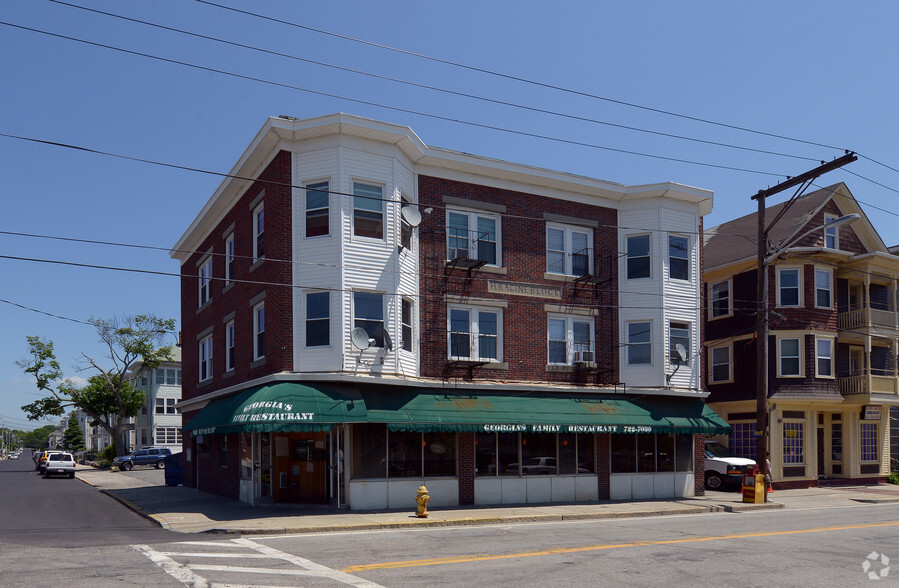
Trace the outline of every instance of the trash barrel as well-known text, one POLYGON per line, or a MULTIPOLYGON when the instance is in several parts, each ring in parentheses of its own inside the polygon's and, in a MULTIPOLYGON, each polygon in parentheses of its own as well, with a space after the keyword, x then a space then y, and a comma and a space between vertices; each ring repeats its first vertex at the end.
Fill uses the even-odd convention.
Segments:
POLYGON ((164 458, 165 464, 165 484, 169 486, 177 486, 182 485, 183 481, 182 468, 182 453, 181 452, 169 455, 164 458))

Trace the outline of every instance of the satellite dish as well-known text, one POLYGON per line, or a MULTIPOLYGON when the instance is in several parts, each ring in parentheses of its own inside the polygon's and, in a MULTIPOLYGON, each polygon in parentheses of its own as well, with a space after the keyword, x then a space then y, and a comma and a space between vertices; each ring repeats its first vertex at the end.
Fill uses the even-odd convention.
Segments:
POLYGON ((393 349, 393 345, 392 340, 387 330, 383 330, 384 342, 384 346, 388 351, 392 351, 393 349))
POLYGON ((675 350, 680 360, 686 362, 688 358, 686 350, 683 344, 679 343, 675 345, 675 350))
POLYGON ((360 349, 367 349, 371 345, 369 336, 366 330, 360 327, 357 327, 351 330, 351 341, 354 346, 360 349))
POLYGON ((401 209, 401 215, 406 222, 413 227, 417 227, 421 223, 422 219, 421 213, 419 211, 415 206, 406 206, 401 209))

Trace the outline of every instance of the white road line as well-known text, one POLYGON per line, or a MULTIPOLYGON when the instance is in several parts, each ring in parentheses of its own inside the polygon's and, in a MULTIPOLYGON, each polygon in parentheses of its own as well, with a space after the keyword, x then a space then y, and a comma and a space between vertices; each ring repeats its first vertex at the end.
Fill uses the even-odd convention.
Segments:
POLYGON ((316 571, 279 568, 272 568, 242 567, 222 565, 196 564, 190 566, 192 570, 211 571, 238 573, 254 573, 297 576, 311 576, 318 577, 322 575, 316 571))
POLYGON ((199 552, 173 552, 167 551, 163 552, 157 552, 166 556, 200 558, 224 558, 233 559, 237 558, 248 559, 272 559, 272 556, 255 553, 221 553, 199 552))
POLYGON ((142 553, 149 559, 168 574, 180 582, 192 588, 210 588, 206 579, 192 572, 189 568, 154 550, 147 545, 132 545, 132 548, 142 553))
POLYGON ((313 572, 317 572, 317 576, 328 578, 342 583, 361 588, 383 588, 381 585, 338 570, 333 569, 300 557, 289 554, 243 538, 239 538, 231 540, 239 545, 244 545, 261 553, 274 556, 289 562, 313 572))

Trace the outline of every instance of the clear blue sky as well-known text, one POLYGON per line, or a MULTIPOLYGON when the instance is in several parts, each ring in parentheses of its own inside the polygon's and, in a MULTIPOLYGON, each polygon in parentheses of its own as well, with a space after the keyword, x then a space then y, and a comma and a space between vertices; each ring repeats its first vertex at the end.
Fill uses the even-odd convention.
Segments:
MULTIPOLYGON (((852 149, 864 156, 844 170, 830 173, 818 185, 846 181, 888 246, 899 243, 899 175, 898 170, 896 97, 899 92, 898 3, 884 0, 848 4, 831 0, 782 2, 613 2, 457 1, 452 3, 347 1, 309 3, 292 0, 214 1, 308 27, 582 93, 576 94, 478 72, 188 0, 144 2, 73 0, 78 5, 309 60, 488 98, 492 103, 371 77, 164 30, 44 0, 4 0, 0 20, 0 133, 68 144, 116 154, 227 173, 268 116, 285 114, 303 118, 341 111, 410 126, 426 144, 629 184, 671 181, 713 190, 716 200, 707 227, 754 211, 753 193, 852 149), (767 133, 751 133, 629 106, 623 102, 767 133), (598 121, 698 139, 705 144, 591 122, 598 121), (473 126, 461 121, 561 139, 556 141, 473 126), (657 158, 611 151, 598 146, 653 155, 657 158), (110 47, 151 55, 167 61, 116 51, 110 47), (712 145, 712 141, 759 151, 712 145), (8 25, 42 30, 57 37, 8 25)), ((87 377, 91 372, 78 371, 79 354, 103 356, 92 327, 42 313, 80 320, 148 312, 181 320, 177 277, 11 259, 30 258, 176 274, 180 269, 167 253, 221 181, 217 177, 0 136, 0 300, 0 421, 15 428, 34 428, 19 408, 40 396, 14 362, 25 355, 28 334, 52 339, 65 375, 87 377), (11 232, 157 247, 142 249, 18 236, 11 232)))

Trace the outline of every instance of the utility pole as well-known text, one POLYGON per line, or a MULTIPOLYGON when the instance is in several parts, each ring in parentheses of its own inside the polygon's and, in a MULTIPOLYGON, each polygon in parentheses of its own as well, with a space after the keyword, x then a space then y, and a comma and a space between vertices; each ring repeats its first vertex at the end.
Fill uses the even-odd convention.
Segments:
POLYGON ((761 473, 766 476, 770 475, 767 465, 768 417, 768 288, 768 256, 767 237, 769 231, 810 184, 821 175, 857 160, 857 156, 852 152, 847 151, 845 155, 786 181, 766 190, 760 190, 752 199, 758 201, 757 268, 757 313, 756 320, 757 368, 756 461, 761 473), (765 201, 767 197, 788 189, 794 186, 800 186, 769 227, 765 227, 765 201))

